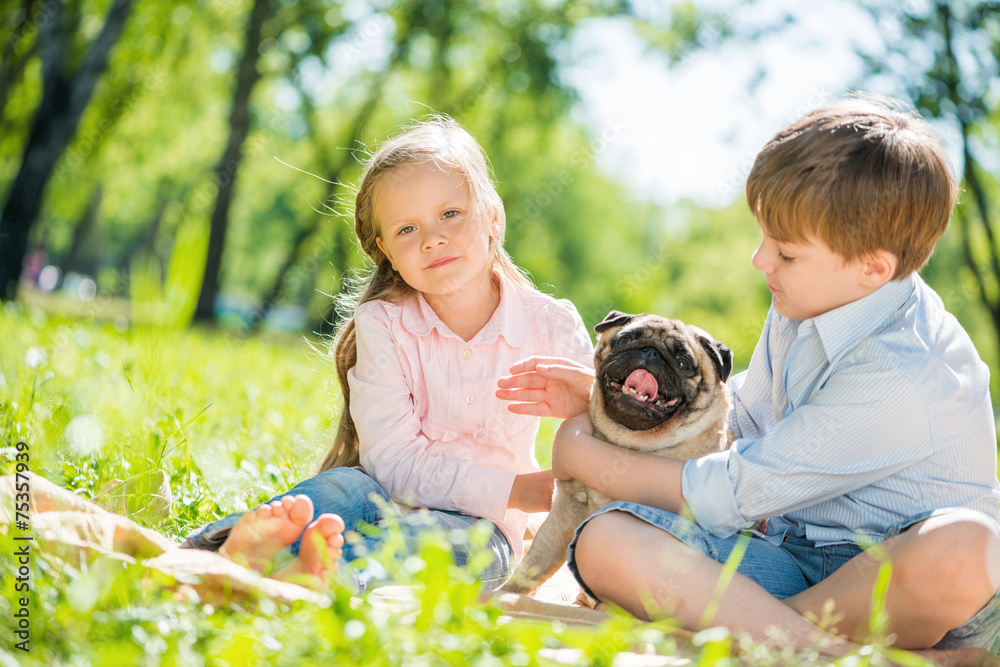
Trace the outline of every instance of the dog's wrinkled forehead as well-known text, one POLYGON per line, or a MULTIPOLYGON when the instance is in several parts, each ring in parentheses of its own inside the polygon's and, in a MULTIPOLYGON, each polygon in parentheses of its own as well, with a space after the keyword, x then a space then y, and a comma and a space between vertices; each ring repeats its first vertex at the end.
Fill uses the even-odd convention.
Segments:
POLYGON ((636 340, 654 338, 661 341, 681 339, 685 340, 689 338, 686 326, 681 322, 650 314, 635 315, 621 322, 609 323, 610 326, 596 326, 600 343, 609 344, 613 340, 619 337, 626 337, 636 340))
POLYGON ((673 320, 650 314, 629 314, 613 309, 604 319, 594 327, 599 336, 595 352, 595 360, 611 356, 616 347, 623 350, 634 349, 635 343, 649 341, 651 346, 662 348, 666 346, 673 354, 679 354, 682 348, 698 360, 705 354, 717 370, 720 381, 726 382, 732 370, 733 355, 731 350, 706 332, 696 327, 690 326, 679 320, 673 320))

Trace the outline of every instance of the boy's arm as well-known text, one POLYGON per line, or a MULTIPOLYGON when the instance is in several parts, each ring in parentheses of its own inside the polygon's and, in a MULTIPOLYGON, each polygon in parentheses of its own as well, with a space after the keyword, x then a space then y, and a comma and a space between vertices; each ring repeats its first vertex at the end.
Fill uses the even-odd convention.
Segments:
POLYGON ((685 462, 619 448, 594 438, 588 414, 565 421, 557 433, 553 450, 553 472, 558 479, 578 479, 616 500, 635 502, 691 517, 709 532, 722 536, 733 534, 755 520, 783 514, 844 495, 890 475, 932 454, 933 448, 925 405, 913 382, 892 369, 868 364, 857 366, 834 376, 807 404, 796 410, 759 440, 740 440, 728 451, 685 462))
POLYGON ((552 469, 557 479, 576 479, 615 500, 622 500, 661 508, 679 515, 689 516, 689 511, 682 494, 681 476, 684 462, 615 446, 594 437, 589 414, 583 414, 565 421, 558 430, 553 444, 552 469))
MULTIPOLYGON (((698 524, 715 535, 731 535, 749 521, 784 514, 839 497, 883 479, 932 454, 934 447, 928 417, 929 409, 913 380, 887 365, 865 363, 841 369, 811 396, 808 403, 794 410, 759 439, 737 440, 729 451, 688 462, 682 473, 682 491, 698 524)), ((960 393, 941 386, 943 397, 960 393)))

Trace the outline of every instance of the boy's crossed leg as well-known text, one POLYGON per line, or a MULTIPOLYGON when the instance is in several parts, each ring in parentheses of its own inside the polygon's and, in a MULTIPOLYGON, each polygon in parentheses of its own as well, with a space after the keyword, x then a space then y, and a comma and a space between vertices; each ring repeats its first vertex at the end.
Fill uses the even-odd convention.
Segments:
MULTIPOLYGON (((751 579, 736 572, 719 600, 712 600, 724 565, 688 546, 669 533, 630 514, 616 510, 593 517, 580 533, 575 548, 575 563, 585 584, 602 600, 613 602, 639 618, 672 617, 684 628, 694 630, 709 626, 724 626, 762 640, 772 637, 776 628, 796 649, 818 649, 829 655, 845 655, 867 640, 871 597, 880 561, 863 552, 822 582, 782 602, 751 579), (835 600, 834 613, 841 636, 825 632, 808 621, 803 614, 810 612, 820 619, 827 599, 835 600), (718 605, 713 617, 704 619, 706 607, 718 605)), ((893 577, 886 600, 895 646, 912 650, 929 649, 949 630, 966 622, 992 597, 1000 581, 1000 538, 991 524, 970 511, 959 511, 926 521, 882 543, 893 563, 893 577)), ((939 664, 999 664, 994 656, 977 648, 959 651, 921 651, 939 664)))
POLYGON ((611 512, 592 517, 580 534, 575 547, 576 565, 586 585, 600 600, 613 602, 639 618, 672 617, 685 629, 696 630, 709 626, 725 626, 736 632, 745 632, 758 639, 765 639, 778 627, 798 650, 816 647, 818 638, 826 640, 826 652, 837 656, 849 653, 854 647, 844 639, 824 634, 802 616, 747 577, 736 572, 718 603, 717 611, 711 619, 702 618, 712 601, 717 583, 723 572, 723 565, 691 548, 666 531, 624 512, 611 512), (608 549, 609 544, 617 545, 615 549, 608 549))
MULTIPOLYGON (((909 649, 932 648, 952 629, 961 626, 987 604, 1000 588, 1000 533, 988 518, 972 510, 959 509, 921 521, 898 535, 889 538, 879 545, 893 567, 885 602, 890 624, 889 631, 895 635, 895 645, 909 649)), ((837 611, 845 615, 841 629, 855 641, 863 641, 869 632, 868 623, 872 590, 878 575, 880 560, 870 552, 863 552, 820 583, 783 601, 797 612, 818 614, 828 599, 835 599, 837 611)))

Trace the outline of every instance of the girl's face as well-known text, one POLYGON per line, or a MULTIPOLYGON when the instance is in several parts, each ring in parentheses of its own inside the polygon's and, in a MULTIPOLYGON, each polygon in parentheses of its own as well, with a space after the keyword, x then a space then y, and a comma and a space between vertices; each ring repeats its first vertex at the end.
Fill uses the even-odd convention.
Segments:
POLYGON ((442 170, 433 164, 417 164, 399 168, 387 176, 376 190, 373 213, 379 228, 378 246, 408 285, 424 294, 430 305, 468 291, 467 296, 477 296, 478 290, 491 289, 489 239, 498 231, 496 221, 486 221, 472 211, 468 188, 461 174, 442 170))

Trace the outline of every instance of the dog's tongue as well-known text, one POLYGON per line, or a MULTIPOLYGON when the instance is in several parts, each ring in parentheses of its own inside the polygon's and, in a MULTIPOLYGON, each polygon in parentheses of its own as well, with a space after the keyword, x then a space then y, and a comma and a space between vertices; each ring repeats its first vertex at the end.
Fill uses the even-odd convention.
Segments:
POLYGON ((658 389, 658 385, 657 381, 653 375, 644 369, 635 369, 628 377, 625 381, 624 387, 634 390, 637 394, 646 396, 652 398, 656 396, 658 389))

